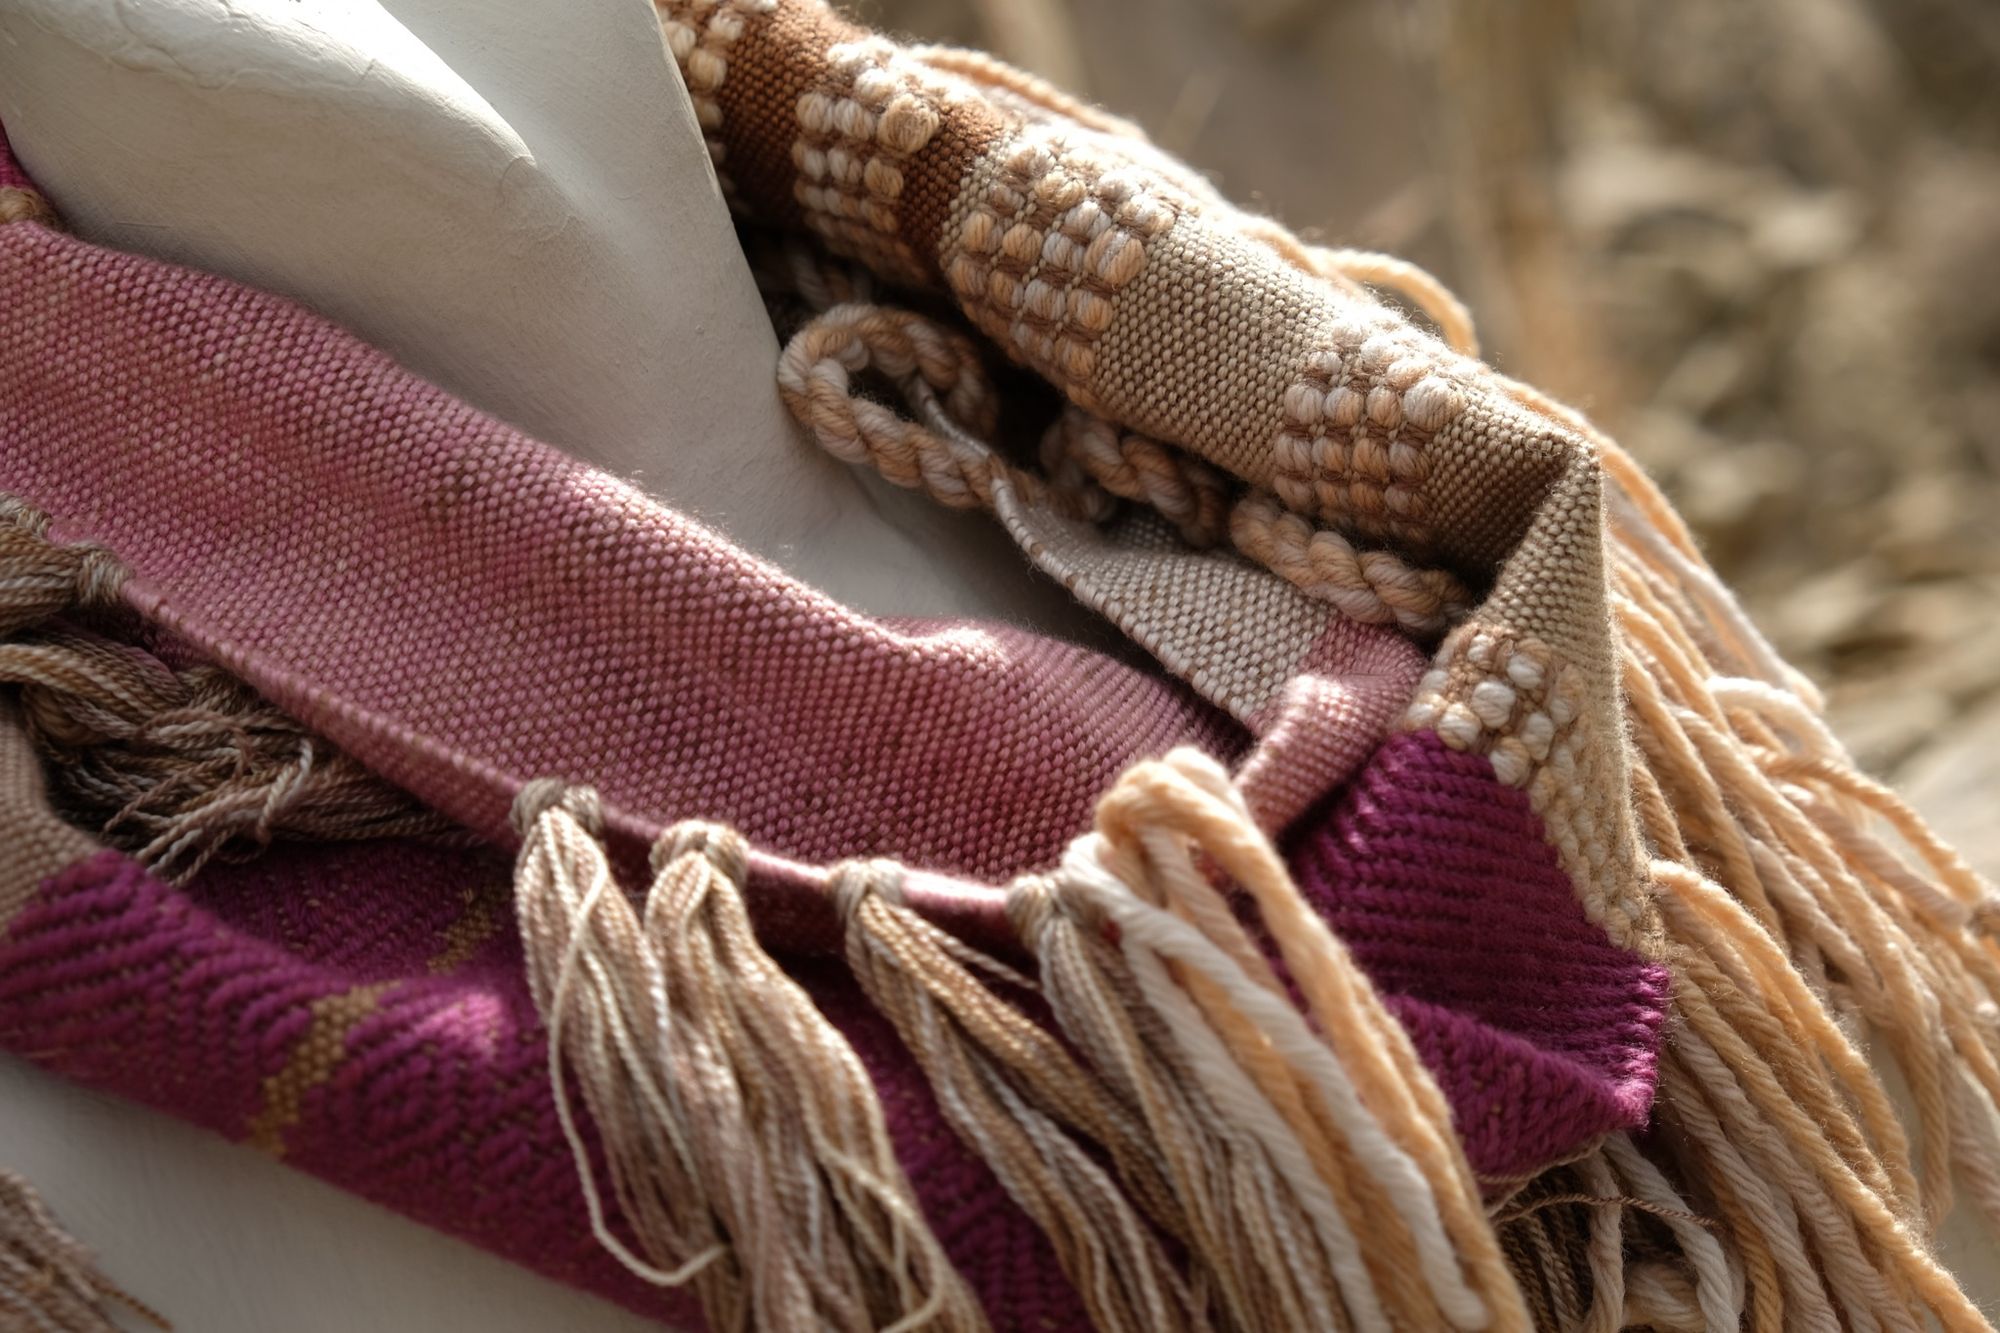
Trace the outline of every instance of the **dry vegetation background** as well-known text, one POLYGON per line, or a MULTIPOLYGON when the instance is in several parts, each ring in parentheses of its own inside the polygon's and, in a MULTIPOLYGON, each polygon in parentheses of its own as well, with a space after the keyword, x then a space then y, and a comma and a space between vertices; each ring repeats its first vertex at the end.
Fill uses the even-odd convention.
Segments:
POLYGON ((858 0, 869 22, 918 37, 983 45, 1131 117, 1231 193, 1322 239, 1390 250, 1427 264, 1468 299, 1496 362, 1588 409, 1659 476, 1779 647, 1825 686, 1836 723, 1868 767, 1899 780, 1990 873, 2000 873, 2000 223, 2000 5, 1990 0, 1000 0, 858 0))

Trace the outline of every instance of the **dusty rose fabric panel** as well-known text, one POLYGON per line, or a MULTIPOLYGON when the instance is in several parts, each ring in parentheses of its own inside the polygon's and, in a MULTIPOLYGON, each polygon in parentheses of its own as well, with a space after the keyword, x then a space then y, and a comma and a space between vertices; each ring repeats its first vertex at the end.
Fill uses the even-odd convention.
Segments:
POLYGON ((1234 756, 1247 744, 1242 731, 1178 683, 1084 649, 998 626, 891 624, 854 615, 634 490, 463 405, 304 309, 220 279, 92 247, 34 226, 0 230, 0 487, 51 512, 59 537, 103 541, 135 570, 130 600, 379 770, 480 831, 501 835, 512 784, 546 774, 593 782, 616 805, 665 821, 696 816, 731 822, 764 849, 810 862, 877 853, 984 880, 1051 863, 1108 782, 1133 760, 1183 743, 1234 756))
MULTIPOLYGON (((191 891, 168 887, 116 852, 101 852, 44 881, 0 943, 0 1043, 77 1082, 143 1102, 269 1152, 346 1189, 545 1274, 684 1328, 700 1327, 699 1307, 684 1293, 663 1293, 626 1273, 595 1240, 551 1094, 544 1031, 529 995, 509 910, 507 858, 390 843, 361 847, 293 847, 243 867, 211 866, 191 891)), ((898 1152, 938 1238, 1000 1329, 1083 1333, 1089 1324, 1040 1231, 956 1138, 894 1032, 835 963, 804 966, 798 976, 855 1048, 879 1089, 898 1152)))
POLYGON ((1428 663, 1412 642, 1400 634, 1336 617, 1332 619, 1275 702, 1252 722, 1258 741, 1235 774, 1238 785, 1263 828, 1274 834, 1286 828, 1360 770, 1379 744, 1398 724, 1428 663))

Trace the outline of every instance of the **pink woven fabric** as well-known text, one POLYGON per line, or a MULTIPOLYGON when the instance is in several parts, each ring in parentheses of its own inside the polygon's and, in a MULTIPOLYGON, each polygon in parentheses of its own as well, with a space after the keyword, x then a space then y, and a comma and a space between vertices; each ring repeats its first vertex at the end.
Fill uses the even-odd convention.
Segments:
MULTIPOLYGON (((305 310, 239 286, 14 223, 0 234, 0 490, 51 513, 56 537, 103 542, 135 570, 127 599, 191 651, 222 663, 383 774, 497 842, 520 782, 555 775, 598 785, 634 839, 680 817, 723 819, 776 857, 811 863, 881 853, 931 871, 928 905, 964 928, 995 928, 998 897, 973 885, 1051 864, 1113 776, 1136 759, 1187 743, 1233 759, 1261 812, 1325 811, 1297 835, 1300 877, 1387 993, 1452 1100, 1477 1169, 1497 1176, 1643 1119, 1661 996, 1659 976, 1586 925, 1531 812, 1478 761, 1410 736, 1383 743, 1425 664, 1397 633, 1334 619, 1253 737, 1172 680, 1077 647, 990 625, 885 623, 850 613, 679 515, 454 400, 305 310), (1564 951, 1563 969, 1534 966, 1542 940, 1564 951)), ((264 1145, 359 1193, 646 1311, 689 1319, 689 1308, 638 1285, 594 1246, 552 1117, 541 1029, 524 992, 501 858, 381 845, 287 850, 247 869, 212 868, 181 893, 107 853, 46 882, 0 943, 0 1043, 75 1077, 264 1145), (344 1033, 330 1074, 273 1100, 327 1000, 365 992, 372 1007, 344 1033)), ((1039 1234, 943 1125, 921 1075, 837 966, 792 961, 870 1067, 933 1226, 1001 1329, 1080 1328, 1078 1307, 1039 1234)), ((827 906, 809 876, 767 855, 753 902, 762 932, 793 955, 829 943, 827 906)))
MULTIPOLYGON (((1246 747, 1240 729, 1179 684, 1082 649, 997 625, 885 623, 850 613, 679 514, 460 403, 306 310, 220 279, 93 247, 28 225, 0 232, 0 284, 10 307, 0 334, 0 488, 55 515, 57 536, 105 543, 135 571, 130 601, 389 777, 478 831, 501 838, 513 789, 538 775, 591 781, 612 804, 659 822, 698 816, 730 822, 763 849, 809 862, 878 854, 981 880, 1050 864, 1110 779, 1135 759, 1187 742, 1229 757, 1246 747)), ((1423 662, 1413 646, 1389 630, 1336 621, 1316 657, 1318 686, 1296 694, 1317 735, 1345 737, 1349 771, 1405 703, 1423 662)))
MULTIPOLYGON (((530 997, 507 903, 508 860, 386 842, 375 846, 284 848, 247 867, 214 866, 191 893, 173 890, 119 854, 105 852, 47 881, 0 944, 0 1048, 34 1053, 41 1064, 70 1079, 155 1106, 236 1140, 251 1139, 294 1165, 422 1222, 681 1329, 701 1326, 699 1306, 687 1292, 663 1292, 629 1275, 594 1239, 551 1095, 544 1031, 530 997), (314 1002, 382 987, 370 1013, 338 1036, 340 1055, 319 1080, 302 1080, 295 1118, 273 1126, 273 1083, 314 1064, 305 1042, 314 1002)), ((901 1158, 936 1234, 1000 1330, 1082 1333, 1090 1327, 1043 1235, 953 1134, 900 1042, 842 968, 829 962, 800 968, 798 977, 854 1047, 876 1083, 901 1158)))

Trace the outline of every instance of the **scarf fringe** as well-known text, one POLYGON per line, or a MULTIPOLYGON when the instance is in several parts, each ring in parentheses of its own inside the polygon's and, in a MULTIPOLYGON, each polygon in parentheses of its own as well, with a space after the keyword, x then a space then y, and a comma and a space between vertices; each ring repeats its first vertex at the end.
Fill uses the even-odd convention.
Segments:
MULTIPOLYGON (((1504 379, 1506 393, 1594 442, 1609 482, 1608 552, 1634 796, 1675 992, 1654 1130, 1644 1153, 1622 1139, 1530 1183, 1518 1199, 1580 1195, 1495 1227, 1483 1216, 1435 1088, 1340 946, 1304 909, 1223 779, 1185 756, 1129 774, 1058 873, 1014 886, 1012 910, 1037 966, 1033 983, 969 952, 898 904, 891 867, 845 867, 838 873, 850 962, 926 1068, 956 1125, 1046 1230, 1101 1327, 1509 1327, 1527 1321, 1590 1329, 1641 1320, 1668 1327, 1988 1328, 1928 1247, 1958 1192, 2000 1226, 2000 896, 1889 790, 1860 773, 1820 718, 1818 695, 1756 632, 1638 466, 1574 412, 1504 379), (1252 893, 1309 1013, 1266 1004, 1277 983, 1206 881, 1211 861, 1252 893), (1864 1039, 1894 1058, 1916 1113, 1907 1128, 1865 1055, 1864 1039), (1026 1016, 1038 991, 1069 1046, 1026 1016)), ((103 552, 49 543, 38 515, 9 501, 0 521, 0 658, 78 814, 181 877, 221 850, 289 831, 318 838, 434 831, 422 815, 249 694, 52 621, 110 610, 123 574, 103 552)), ((1044 444, 1047 479, 1013 469, 963 423, 990 428, 993 404, 970 348, 921 318, 847 305, 811 326, 787 349, 784 392, 823 439, 957 505, 991 505, 996 484, 1091 519, 1123 498, 1156 505, 1189 536, 1212 541, 1226 512, 1238 547, 1258 557, 1258 494, 1227 496, 1228 482, 1100 421, 1069 412, 1044 444), (852 397, 849 376, 870 369, 898 380, 921 425, 852 397)), ((1362 617, 1439 628, 1465 599, 1456 584, 1314 531, 1289 534, 1300 564, 1333 549, 1331 566, 1287 573, 1362 617)), ((917 1240, 915 1207, 877 1177, 851 1191, 853 1288, 958 1310, 963 1288, 917 1240)), ((1317 272, 1390 284, 1408 277, 1301 251, 1317 272)), ((791 1062, 823 1035, 757 1059, 791 1062)))
MULTIPOLYGON (((1434 1082, 1358 968, 1305 903, 1220 766, 1186 750, 1131 770, 1101 803, 1097 830, 1078 841, 1055 873, 1021 880, 1010 890, 1009 911, 1038 969, 1033 979, 964 945, 900 904, 900 868, 885 862, 847 863, 831 873, 852 971, 922 1066, 950 1123, 1048 1236, 1097 1327, 1109 1330, 1351 1328, 1527 1329, 1530 1320, 1434 1082), (1209 874, 1209 864, 1247 892, 1306 1005, 1302 1013, 1209 874), (1046 1005, 1068 1045, 1030 1015, 1046 1005)), ((746 1108, 702 1106, 704 1067, 728 1089, 746 1081, 750 1048, 712 1046, 706 1067, 690 1053, 713 1007, 747 1004, 780 973, 759 953, 756 976, 646 950, 669 872, 685 875, 689 850, 671 854, 650 896, 643 938, 611 877, 586 798, 538 785, 521 799, 527 837, 517 885, 536 998, 598 1124, 627 1223, 659 1262, 716 1265, 697 1274, 764 1272, 751 1207, 714 1177, 727 1163, 754 1178, 808 1175, 814 1164, 752 1123, 729 1133, 746 1108)), ((804 1012, 753 1053, 780 1068, 807 1068, 804 1012)), ((740 878, 740 854, 708 872, 711 894, 740 878)), ((759 1317, 783 1327, 777 1301, 810 1308, 779 1284, 759 1317)), ((623 1246, 596 1214, 600 1237, 618 1254, 623 1246)), ((863 1081, 841 1094, 873 1105, 863 1081)), ((815 1218, 793 1217, 790 1226, 818 1234, 815 1218)))
POLYGON ((603 851, 595 794, 543 781, 523 789, 515 819, 525 839, 515 886, 531 991, 548 1027, 551 1078, 597 1237, 632 1273, 661 1286, 693 1285, 713 1329, 984 1330, 986 1319, 931 1232, 896 1157, 873 1086, 852 1048, 757 943, 742 896, 747 850, 735 834, 703 824, 680 824, 660 839, 642 919, 616 884, 603 851), (597 1132, 622 1216, 644 1259, 614 1233, 598 1194, 591 1158, 569 1105, 565 1064, 574 1072, 597 1132))
POLYGON ((115 1333, 124 1326, 116 1317, 119 1312, 132 1314, 165 1331, 173 1325, 104 1276, 83 1246, 61 1226, 32 1187, 14 1173, 0 1169, 0 1325, 40 1329, 58 1333, 115 1333))
POLYGON ((395 837, 460 838, 451 823, 384 783, 220 670, 199 665, 175 670, 138 646, 89 631, 79 623, 115 616, 126 571, 108 553, 95 546, 57 543, 47 538, 45 517, 17 501, 0 497, 0 684, 18 688, 23 722, 48 765, 53 797, 65 813, 174 883, 185 882, 216 856, 254 855, 276 838, 346 841, 395 837))
POLYGON ((1771 650, 1696 553, 1689 535, 1651 483, 1616 446, 1596 435, 1612 482, 1613 596, 1641 818, 1655 855, 1650 871, 1667 936, 1676 992, 1658 1115, 1687 1189, 1712 1201, 1753 1280, 1747 1312, 1754 1327, 1776 1327, 1841 1317, 1854 1327, 1918 1328, 1925 1310, 1945 1328, 1985 1329, 1989 1324, 1929 1252, 1929 1240, 1952 1206, 1955 1177, 1964 1177, 1988 1223, 2000 1222, 1992 1187, 2000 1144, 2000 955, 1990 934, 1995 892, 1902 801, 1859 770, 1819 717, 1817 694, 1771 650), (1866 1057, 1863 1033, 1894 1059, 1910 1087, 1919 1150, 1866 1057))
MULTIPOLYGON (((1607 473, 1614 638, 1620 660, 1635 803, 1653 857, 1648 867, 1676 997, 1657 1117, 1674 1150, 1665 1175, 1719 1214, 1737 1262, 1752 1274, 1737 1304, 1758 1328, 1841 1319, 1860 1327, 1909 1328, 1920 1308, 1949 1328, 1989 1327, 1928 1249, 1960 1183, 1989 1222, 2000 1225, 2000 958, 1993 936, 2000 898, 1891 791, 1861 774, 1820 718, 1818 692, 1772 650, 1703 560, 1685 526, 1631 458, 1578 414, 1526 386, 1494 376, 1505 395, 1591 441, 1607 473), (1917 1148, 1864 1053, 1863 1031, 1895 1059, 1914 1105, 1917 1148)), ((1227 502, 1236 548, 1353 617, 1435 634, 1472 600, 1446 575, 1361 549, 1252 490, 1227 502)), ((1212 538, 1199 521, 1227 481, 1193 458, 1145 439, 1124 468, 1111 448, 1124 432, 1068 409, 1044 443, 1042 484, 1061 495, 1086 485, 1158 508, 1199 545, 1212 538)), ((1238 226, 1299 268, 1339 284, 1384 287, 1427 315, 1456 350, 1477 347, 1465 309, 1427 273, 1396 260, 1300 244, 1275 223, 1240 215, 1238 226)), ((1654 1313, 1679 1300, 1709 1327, 1725 1328, 1713 1258, 1666 1267, 1636 1251, 1629 1272, 1613 1267, 1597 1239, 1590 1290, 1624 1291, 1654 1313)), ((949 463, 977 448, 982 481, 1006 465, 904 385, 922 425, 861 405, 896 426, 904 448, 949 463)), ((786 351, 795 374, 810 371, 832 330, 921 318, 843 305, 805 326, 786 351)), ((847 411, 828 388, 811 405, 788 393, 795 412, 826 446, 847 411)), ((1618 1300, 1591 1303, 1591 1326, 1616 1327, 1618 1300)))

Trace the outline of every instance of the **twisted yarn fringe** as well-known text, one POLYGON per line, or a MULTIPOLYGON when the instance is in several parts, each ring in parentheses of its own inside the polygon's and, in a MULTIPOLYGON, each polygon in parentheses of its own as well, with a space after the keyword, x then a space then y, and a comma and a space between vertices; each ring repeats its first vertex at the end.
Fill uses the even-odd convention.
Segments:
MULTIPOLYGON (((1198 753, 1179 750, 1160 763, 1136 766, 1100 803, 1096 832, 1073 845, 1055 879, 1080 906, 1079 929, 1097 921, 1115 928, 1124 957, 1144 997, 1211 1091, 1256 1089, 1266 1096, 1344 1210, 1390 1327, 1524 1327, 1525 1313, 1483 1211, 1441 1094, 1358 967, 1302 897, 1221 767, 1198 753), (1291 1003, 1275 972, 1204 868, 1209 864, 1228 877, 1252 906, 1305 1002, 1303 1014, 1291 1003)), ((1369 1324, 1368 1284, 1344 1279, 1340 1290, 1357 1327, 1369 1324)), ((1084 1021, 1057 1004, 1065 1030, 1084 1021)))
MULTIPOLYGON (((1008 911, 1037 967, 1034 979, 969 948, 900 903, 900 867, 884 862, 845 863, 830 874, 852 972, 925 1070, 948 1120, 1048 1236, 1096 1326, 1105 1329, 1527 1329, 1530 1320, 1438 1089, 1352 959, 1313 914, 1219 765, 1188 750, 1131 770, 1102 801, 1095 831, 1076 841, 1058 870, 1013 885, 1008 911), (1204 867, 1212 864, 1246 893, 1306 1003, 1302 1012, 1204 867), (1023 1009, 1038 991, 1067 1043, 1023 1009)), ((611 879, 588 794, 536 783, 516 807, 526 834, 516 885, 534 992, 551 1030, 551 1068, 567 1118, 566 1063, 597 1123, 621 1208, 647 1257, 629 1254, 609 1228, 578 1139, 578 1164, 600 1239, 636 1271, 657 1281, 693 1281, 714 1318, 766 1299, 786 1304, 750 1312, 755 1327, 775 1326, 833 1296, 787 1276, 807 1237, 848 1234, 830 1220, 852 1197, 813 1185, 859 1149, 787 1131, 806 1117, 792 1099, 820 1098, 823 1123, 870 1126, 863 1140, 885 1155, 868 1083, 829 1079, 835 1034, 815 1025, 805 996, 771 997, 789 983, 756 948, 736 894, 742 848, 718 830, 681 828, 662 842, 643 929, 611 879), (665 922, 695 919, 660 903, 692 879, 728 926, 731 952, 669 951, 665 922)), ((919 1281, 870 1279, 862 1253, 847 1250, 819 1266, 871 1290, 937 1290, 936 1267, 919 1281)), ((901 1185, 886 1154, 871 1179, 901 1185)))
MULTIPOLYGON (((1991 932, 2000 897, 1893 792, 1862 774, 1820 717, 1818 691, 1779 657, 1702 559, 1689 531, 1631 457, 1578 413, 1513 380, 1495 380, 1520 405, 1580 433, 1596 450, 1609 481, 1612 599, 1638 811, 1654 856, 1649 871, 1666 934, 1675 995, 1655 1122, 1671 1161, 1661 1169, 1623 1138, 1607 1141, 1597 1164, 1658 1210, 1686 1191, 1717 1213, 1720 1237, 1674 1225, 1675 1257, 1606 1244, 1617 1209, 1594 1210, 1582 1285, 1546 1305, 1557 1327, 1614 1328, 1625 1322, 1689 1328, 1918 1327, 1924 1314, 1948 1329, 1990 1327, 1927 1248, 1961 1181, 1992 1226, 2000 1216, 2000 951, 1991 932), (1910 1137, 1854 1034, 1863 1028, 1896 1061, 1910 1089, 1922 1148, 1914 1163, 1910 1137)), ((1462 305, 1415 267, 1302 245, 1272 225, 1248 229, 1306 271, 1391 288, 1425 312, 1459 351, 1475 347, 1462 305)), ((1509 1242, 1526 1289, 1549 1291, 1550 1247, 1509 1242)))
POLYGON ((531 990, 548 1026, 550 1074, 597 1238, 634 1274, 660 1285, 693 1284, 711 1327, 781 1330, 985 1329, 985 1317, 932 1235, 896 1158, 873 1087, 852 1048, 757 943, 742 899, 745 846, 729 831, 691 822, 668 831, 653 851, 654 880, 640 916, 617 885, 603 854, 595 794, 543 781, 522 790, 514 814, 524 840, 515 887, 531 990), (611 1232, 566 1089, 565 1065, 574 1071, 596 1128, 620 1210, 645 1256, 634 1254, 611 1232))
MULTIPOLYGON (((1611 594, 1636 796, 1674 989, 1654 1127, 1642 1145, 1622 1135, 1537 1176, 1489 1218, 1433 1081, 1346 952, 1305 907, 1219 769, 1187 754, 1127 774, 1057 872, 1013 885, 1009 912, 1035 964, 1032 979, 975 953, 898 904, 896 869, 873 862, 835 871, 850 963, 931 1078, 951 1121, 1046 1232, 1100 1328, 1916 1329, 1989 1327, 1927 1249, 1956 1192, 2000 1226, 2000 897, 1888 790, 1861 774, 1821 720, 1817 695, 1759 636, 1638 466, 1580 416, 1524 386, 1495 378, 1517 403, 1590 439, 1609 479, 1611 594), (1303 1015, 1209 876, 1217 869, 1245 893, 1304 1001, 1303 1015), (1914 1143, 1859 1044, 1862 1030, 1897 1062, 1915 1105, 1914 1143), (1054 1015, 1062 1041, 1022 1012, 1033 995, 1054 1015)), ((756 945, 741 904, 741 847, 723 830, 683 827, 662 844, 643 920, 611 881, 587 794, 536 786, 522 797, 521 918, 563 1116, 600 1241, 650 1281, 693 1284, 718 1327, 980 1327, 983 1319, 916 1210, 854 1054, 756 945), (566 1089, 565 1067, 579 1078, 637 1254, 612 1229, 566 1089)), ((48 542, 40 516, 0 498, 0 679, 17 686, 66 806, 180 878, 220 852, 281 837, 437 835, 444 826, 216 671, 180 671, 74 624, 115 612, 122 571, 106 552, 48 542)), ((794 260, 788 281, 821 315, 790 342, 779 375, 787 403, 827 449, 960 507, 991 507, 997 487, 1090 522, 1127 500, 1157 508, 1195 545, 1221 540, 1359 619, 1436 634, 1474 601, 1451 577, 1355 546, 1167 446, 1071 408, 1047 432, 1039 475, 1012 466, 988 444, 998 412, 972 343, 924 317, 867 305, 866 283, 794 260), (867 371, 898 386, 917 421, 854 394, 867 371)), ((63 1328, 101 1328, 105 1287, 52 1233, 24 1185, 0 1176, 0 1303, 53 1292, 33 1314, 63 1328)), ((1422 270, 1380 257, 1310 247, 1247 215, 1238 224, 1306 272, 1398 291, 1462 351, 1476 347, 1463 307, 1422 270)), ((36 196, 0 190, 0 222, 45 212, 36 196)))
MULTIPOLYGON (((1638 810, 1656 857, 1649 868, 1668 941, 1676 991, 1656 1117, 1675 1162, 1665 1174, 1621 1138, 1602 1149, 1616 1176, 1657 1206, 1672 1195, 1669 1173, 1715 1207, 1727 1248, 1676 1226, 1681 1255, 1667 1262, 1600 1243, 1613 1212, 1596 1210, 1588 1250, 1589 1315, 1554 1320, 1558 1327, 1619 1327, 1619 1320, 1689 1328, 1914 1327, 1922 1310, 1950 1329, 1989 1326, 1927 1250, 1961 1180, 1989 1222, 2000 1227, 2000 952, 1991 933, 1999 896, 1897 796, 1861 773, 1820 717, 1818 691, 1780 659, 1705 563, 1686 527, 1635 461, 1581 415, 1523 384, 1495 377, 1514 401, 1579 433, 1595 447, 1610 482, 1612 593, 1638 810), (1863 1026, 1896 1061, 1910 1088, 1923 1150, 1914 1166, 1909 1136, 1852 1032, 1863 1026)), ((1430 275, 1402 262, 1303 245, 1274 224, 1247 219, 1242 226, 1306 272, 1389 288, 1424 312, 1458 351, 1477 348, 1465 309, 1430 275)), ((1518 1245, 1512 1248, 1531 1292, 1550 1265, 1518 1245)))
POLYGON ((1044 435, 1040 452, 1044 470, 1051 478, 1068 477, 1071 489, 1081 489, 1087 481, 1111 496, 1148 505, 1170 521, 1188 544, 1198 548, 1213 546, 1227 536, 1231 484, 1221 472, 1160 442, 1127 430, 1074 405, 1067 405, 1044 435))
MULTIPOLYGON (((1592 431, 1614 485, 1611 529, 1614 597, 1642 818, 1656 857, 1650 870, 1672 949, 1676 1005, 1658 1112, 1689 1186, 1709 1194, 1751 1278, 1746 1321, 1758 1328, 1848 1324, 1896 1329, 1921 1326, 1926 1312, 1946 1329, 1989 1326, 1927 1249, 1961 1179, 1991 1226, 2000 1224, 1994 1185, 2000 1137, 2000 954, 1991 933, 1996 893, 1901 800, 1859 771, 1819 717, 1817 694, 1773 652, 1699 558, 1688 534, 1650 482, 1620 449, 1592 431), (1913 1158, 1910 1138, 1854 1034, 1863 1029, 1897 1063, 1910 1089, 1922 1150, 1913 1158)), ((1534 392, 1513 386, 1525 403, 1590 429, 1534 392)))
MULTIPOLYGON (((1239 552, 1359 621, 1400 625, 1414 634, 1437 635, 1474 604, 1467 589, 1447 571, 1415 567, 1388 550, 1360 550, 1348 538, 1293 515, 1263 491, 1234 498, 1223 474, 1182 452, 1070 406, 1042 439, 1043 474, 1013 466, 984 441, 997 412, 972 340, 922 315, 878 305, 846 302, 823 311, 792 336, 780 358, 777 381, 788 409, 822 447, 850 464, 870 466, 896 485, 921 490, 951 508, 993 508, 995 486, 1007 486, 1025 503, 1091 522, 1107 517, 1115 499, 1135 500, 1159 510, 1192 546, 1209 546, 1227 536, 1239 552), (854 377, 871 369, 893 381, 921 419, 914 421, 855 392, 854 377)), ((837 279, 816 276, 798 284, 800 294, 841 290, 837 279)))
POLYGON ((115 1333, 123 1326, 115 1317, 117 1310, 135 1314, 157 1328, 171 1329, 170 1323, 99 1273, 87 1250, 60 1225, 31 1186, 15 1173, 0 1169, 0 1326, 60 1333, 115 1333))
POLYGON ((215 856, 253 854, 276 837, 327 840, 453 836, 452 826, 320 740, 220 670, 197 666, 174 671, 145 651, 78 627, 69 618, 111 612, 125 571, 101 548, 50 542, 44 519, 16 501, 0 500, 0 684, 15 686, 30 736, 48 762, 52 793, 67 812, 168 879, 184 882, 215 856))
POLYGON ((1443 569, 1417 567, 1381 550, 1362 550, 1334 529, 1317 526, 1285 507, 1269 492, 1251 491, 1238 502, 1230 514, 1230 534, 1240 552, 1340 610, 1346 617, 1366 623, 1397 624, 1414 635, 1438 634, 1472 608, 1474 599, 1461 582, 1443 569))

